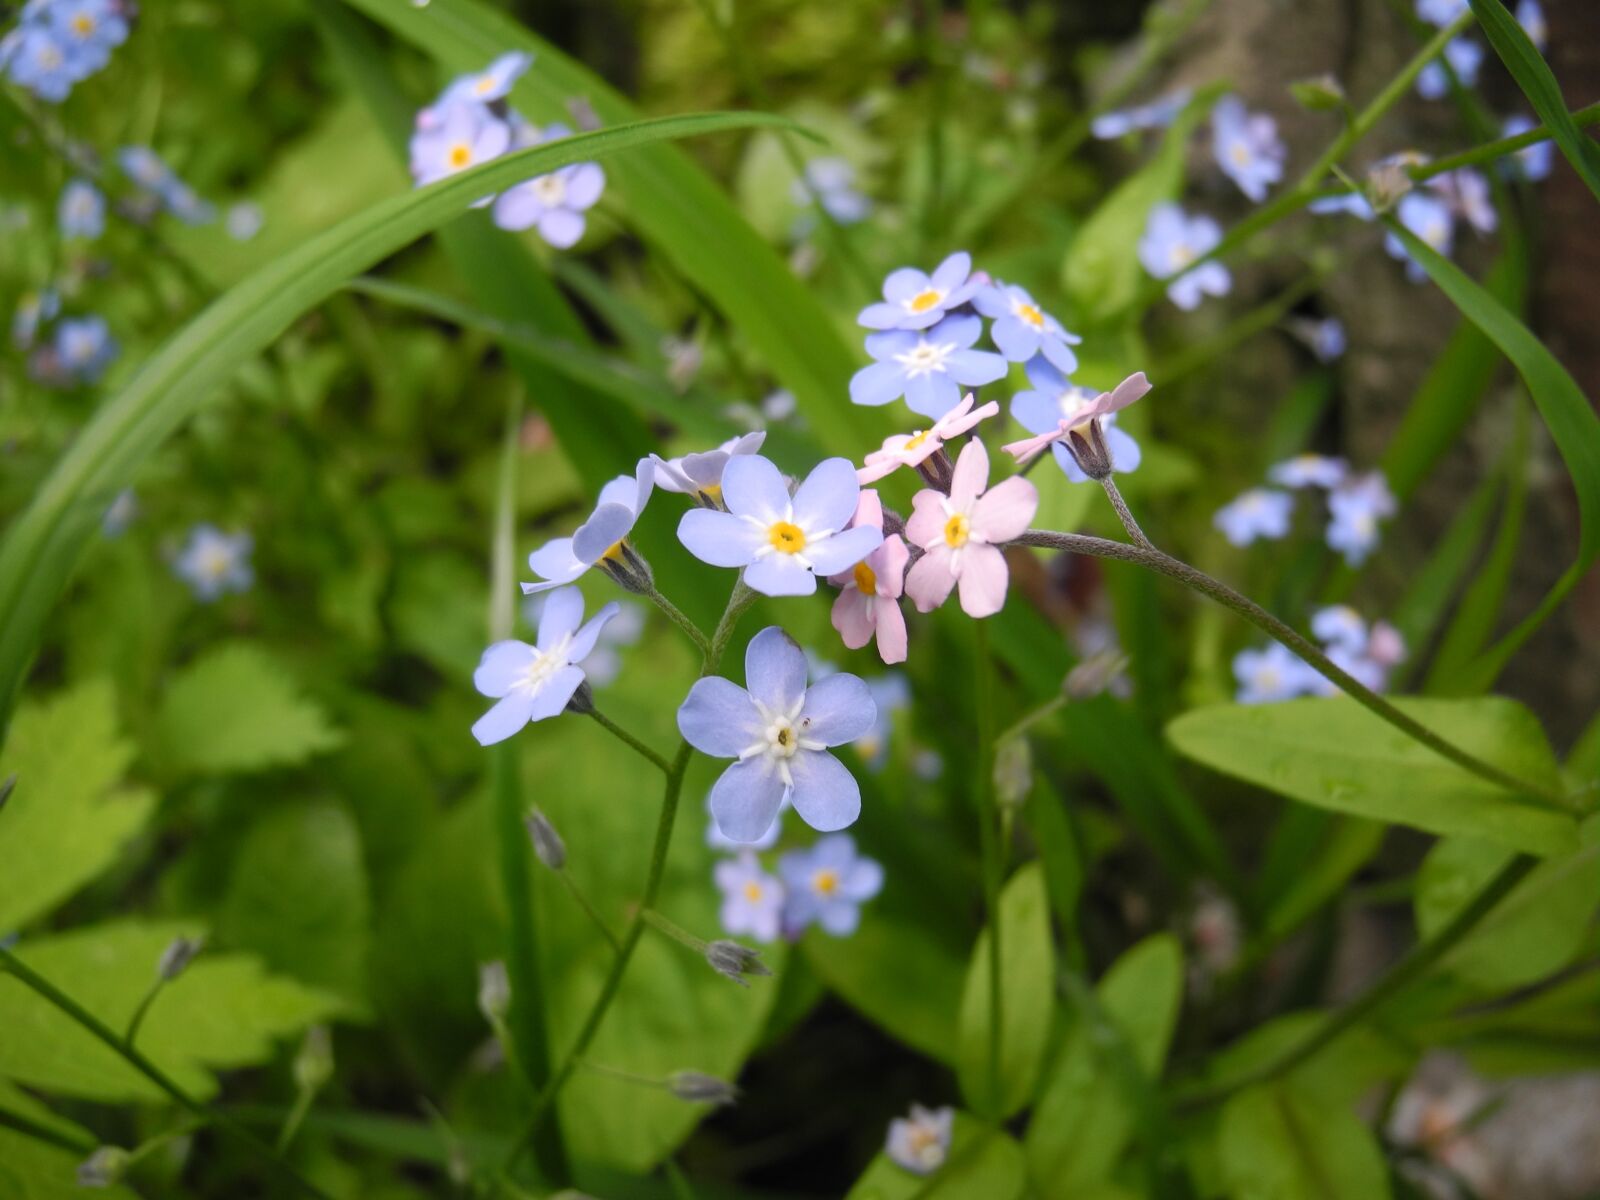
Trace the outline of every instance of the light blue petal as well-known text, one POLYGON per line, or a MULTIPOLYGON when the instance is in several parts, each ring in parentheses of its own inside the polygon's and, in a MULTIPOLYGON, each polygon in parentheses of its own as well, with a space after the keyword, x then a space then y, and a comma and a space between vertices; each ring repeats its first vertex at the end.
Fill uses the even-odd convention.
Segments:
MULTIPOLYGON (((576 633, 567 655, 569 664, 581 664, 593 651, 596 643, 605 625, 621 612, 621 606, 615 601, 610 601, 585 624, 576 633)), ((541 623, 541 637, 544 631, 541 623)), ((548 606, 545 611, 548 615, 548 606)))
POLYGON ((1077 369, 1078 361, 1076 354, 1062 338, 1055 336, 1046 336, 1041 338, 1040 349, 1044 357, 1062 372, 1069 374, 1077 369))
POLYGON ((1104 428, 1107 447, 1110 452, 1114 469, 1120 473, 1129 473, 1137 469, 1142 460, 1142 453, 1138 444, 1130 435, 1115 427, 1104 428))
POLYGON ((1011 306, 1005 293, 997 286, 982 287, 973 295, 972 304, 980 314, 991 319, 997 319, 1009 313, 1011 306))
POLYGON ((1039 330, 1009 313, 996 319, 991 328, 991 337, 1005 358, 1013 362, 1028 362, 1040 351, 1041 338, 1039 330))
POLYGON ((549 650, 557 641, 576 632, 583 619, 584 602, 582 594, 578 588, 569 586, 553 590, 545 602, 541 612, 536 643, 538 650, 542 652, 549 650))
POLYGON ((930 282, 930 277, 919 269, 907 267, 897 269, 888 275, 883 286, 884 299, 897 307, 928 287, 930 282))
POLYGON ((723 476, 723 500, 731 514, 756 518, 764 527, 784 517, 789 505, 789 493, 781 472, 770 460, 758 455, 744 455, 730 459, 723 476))
POLYGON ((973 386, 987 384, 1004 378, 1008 370, 1006 359, 1000 355, 991 352, 966 349, 953 352, 945 361, 946 368, 950 375, 962 384, 973 386))
POLYGON ((872 899, 881 891, 884 880, 884 872, 881 864, 871 858, 857 858, 849 868, 842 883, 842 891, 857 903, 872 899))
POLYGON ((1011 404, 1011 416, 1030 433, 1037 434, 1056 431, 1059 427, 1059 408, 1054 399, 1054 394, 1041 391, 1026 391, 1015 394, 1011 404))
MULTIPOLYGON (((573 555, 581 563, 592 564, 599 560, 612 546, 620 542, 632 530, 638 515, 630 508, 622 504, 606 503, 600 505, 589 519, 576 531, 572 540, 573 555)), ((633 481, 628 480, 630 489, 633 481)))
POLYGON ((1070 482, 1077 483, 1089 482, 1089 478, 1078 465, 1067 446, 1061 442, 1055 442, 1051 447, 1053 455, 1059 467, 1065 474, 1070 482))
POLYGON ((861 806, 859 785, 840 761, 827 751, 801 751, 788 760, 794 783, 792 801, 797 812, 807 824, 820 831, 829 832, 847 827, 858 818, 861 806))
POLYGON ((573 553, 572 538, 555 538, 531 553, 528 560, 529 567, 544 581, 539 585, 523 585, 523 591, 541 590, 571 582, 581 576, 587 568, 587 564, 579 561, 573 553))
POLYGON ((907 382, 904 370, 899 364, 891 362, 878 362, 861 369, 852 376, 849 386, 849 395, 853 403, 863 406, 880 406, 888 403, 905 393, 907 382))
POLYGON ((976 315, 964 313, 945 317, 925 335, 928 341, 939 343, 953 343, 962 348, 969 348, 977 342, 982 332, 984 322, 976 315))
POLYGON ((726 567, 741 567, 752 561, 764 537, 763 531, 739 517, 713 510, 696 508, 684 513, 678 528, 679 541, 697 558, 713 566, 726 567))
POLYGON ((537 721, 556 716, 563 712, 575 691, 584 680, 584 672, 576 666, 567 666, 549 676, 532 696, 529 721, 537 721))
POLYGON ((852 567, 877 549, 884 540, 881 530, 870 526, 863 526, 839 532, 821 540, 808 544, 806 554, 815 573, 825 577, 837 574, 852 567))
POLYGON ((804 654, 795 641, 780 627, 770 625, 754 636, 747 647, 745 659, 746 685, 751 696, 774 712, 788 713, 794 711, 806 694, 807 662, 804 654))
POLYGON ((964 251, 958 251, 950 255, 936 267, 931 277, 932 286, 944 291, 952 291, 965 282, 971 273, 971 255, 964 251))
POLYGON ((853 464, 842 456, 822 460, 810 473, 796 491, 792 502, 795 521, 806 531, 819 533, 843 529, 853 517, 859 499, 860 487, 853 464))
POLYGON ((875 302, 862 310, 858 316, 858 324, 866 328, 876 330, 891 330, 897 328, 904 311, 899 305, 883 302, 875 302))
POLYGON ((944 373, 920 376, 909 381, 906 388, 905 399, 912 411, 935 420, 941 417, 960 402, 962 392, 954 379, 944 373))
POLYGON ((745 569, 744 582, 754 590, 771 597, 811 595, 817 591, 816 577, 811 570, 801 564, 792 555, 777 553, 755 561, 745 569))
POLYGON ((534 648, 519 640, 505 640, 494 643, 484 651, 473 677, 474 686, 483 695, 496 698, 504 697, 524 674, 536 655, 534 648))
POLYGON ((1070 386, 1069 378, 1043 357, 1036 357, 1025 364, 1025 374, 1034 387, 1048 394, 1052 397, 1070 386))
POLYGON ((876 704, 866 684, 858 677, 844 672, 826 677, 808 690, 798 726, 800 737, 819 741, 828 746, 843 745, 870 732, 876 720, 876 704))
POLYGON ((713 676, 697 680, 677 712, 678 727, 685 740, 703 753, 718 758, 736 757, 763 737, 763 729, 749 692, 724 678, 713 676))
POLYGON ((848 937, 856 931, 860 920, 860 909, 858 904, 850 899, 834 899, 820 906, 817 913, 817 922, 828 934, 838 937, 848 937))
POLYGON ((528 723, 532 706, 532 698, 522 691, 505 696, 500 700, 472 726, 471 733, 480 744, 486 746, 502 741, 516 733, 528 723))
POLYGON ((754 843, 761 839, 776 818, 784 796, 785 788, 777 772, 769 768, 770 759, 761 756, 730 765, 713 786, 710 797, 712 813, 719 829, 729 840, 740 843, 754 843))
POLYGON ((869 335, 864 341, 865 349, 870 356, 878 360, 887 360, 898 354, 904 354, 915 348, 920 339, 917 333, 897 330, 869 335))

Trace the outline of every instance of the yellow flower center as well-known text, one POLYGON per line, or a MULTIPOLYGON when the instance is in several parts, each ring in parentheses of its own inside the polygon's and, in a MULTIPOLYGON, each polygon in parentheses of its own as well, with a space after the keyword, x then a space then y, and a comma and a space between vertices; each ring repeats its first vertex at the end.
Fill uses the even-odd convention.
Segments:
POLYGON ((601 556, 602 559, 617 561, 622 559, 625 539, 612 544, 601 556))
POLYGON ((903 450, 908 451, 917 449, 924 443, 931 434, 931 430, 916 430, 902 448, 903 450))
POLYGON ((80 13, 73 18, 71 23, 73 31, 79 36, 85 38, 93 34, 96 24, 94 19, 90 14, 80 13))
POLYGON ((492 75, 484 75, 479 78, 475 85, 475 91, 481 95, 486 94, 495 87, 496 81, 492 75))
POLYGON ((1241 142, 1235 142, 1230 151, 1230 156, 1235 165, 1241 168, 1248 166, 1250 161, 1249 149, 1241 142))
POLYGON ((754 903, 759 902, 764 894, 761 885, 754 881, 749 881, 743 885, 743 893, 745 897, 749 902, 754 903))
POLYGON ((959 549, 968 542, 970 534, 970 522, 966 516, 958 513, 949 518, 944 527, 944 538, 948 546, 953 549, 959 549))
POLYGON ((856 587, 862 594, 871 596, 876 594, 876 579, 874 571, 866 562, 862 561, 854 566, 853 576, 856 587))
POLYGON ((943 298, 944 294, 941 290, 934 288, 928 288, 914 296, 910 301, 908 307, 913 313, 923 313, 936 306, 943 298))
POLYGON ((451 146, 448 155, 449 165, 454 169, 461 169, 469 165, 472 160, 472 152, 470 147, 465 143, 458 142, 451 146))
POLYGON ((722 492, 722 486, 719 484, 711 484, 700 487, 700 494, 710 499, 716 500, 720 499, 722 492))
POLYGON ((1044 316, 1039 308, 1031 304, 1021 304, 1017 306, 1016 316, 1037 328, 1042 328, 1044 323, 1044 316))
POLYGON ((1186 267, 1194 261, 1197 256, 1194 250, 1186 243, 1180 243, 1171 250, 1171 257, 1176 267, 1181 268, 1186 267))
POLYGON ((805 534, 798 526, 788 521, 781 520, 772 524, 769 529, 769 543, 777 551, 788 554, 796 554, 803 550, 807 541, 805 534))
POLYGON ((815 872, 812 878, 813 889, 819 894, 825 896, 832 896, 838 889, 840 883, 838 872, 829 868, 823 868, 815 872))

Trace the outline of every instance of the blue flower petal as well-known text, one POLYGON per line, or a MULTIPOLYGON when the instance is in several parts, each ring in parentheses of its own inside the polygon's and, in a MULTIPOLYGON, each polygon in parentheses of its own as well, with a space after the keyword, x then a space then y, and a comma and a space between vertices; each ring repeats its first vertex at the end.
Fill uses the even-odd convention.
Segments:
POLYGON ((494 643, 484 651, 473 677, 474 686, 483 695, 497 698, 506 696, 516 681, 522 677, 536 656, 536 651, 525 642, 509 639, 494 643))
POLYGON ((859 678, 846 672, 826 677, 808 690, 798 725, 801 737, 822 742, 826 746, 844 745, 870 732, 876 720, 877 706, 867 685, 859 678))
POLYGON ((905 393, 907 380, 903 368, 895 362, 878 362, 861 369, 852 376, 849 387, 850 397, 853 403, 863 406, 880 406, 888 403, 905 393))
POLYGON ((769 626, 754 636, 747 647, 745 659, 746 685, 751 696, 774 712, 793 712, 805 696, 808 665, 804 654, 794 640, 778 626, 769 626))
POLYGON ((773 597, 813 595, 817 589, 816 576, 790 554, 775 553, 754 562, 745 569, 744 582, 754 590, 773 597))
POLYGON ((760 840, 776 818, 784 796, 785 788, 777 772, 769 767, 770 760, 762 755, 746 761, 732 764, 717 780, 711 791, 710 803, 714 819, 724 836, 734 842, 752 843, 760 840))
POLYGON ((723 476, 723 499, 729 511, 739 517, 752 517, 765 526, 784 517, 789 505, 789 492, 782 475, 771 461, 759 455, 743 455, 730 459, 723 476))
POLYGON ((807 824, 820 831, 829 832, 847 827, 858 818, 861 806, 859 785, 842 763, 827 751, 802 751, 788 760, 794 783, 791 799, 797 812, 807 824))
POLYGON ((500 700, 472 726, 471 732, 480 744, 486 746, 502 741, 516 733, 528 723, 533 702, 531 697, 522 691, 505 696, 500 700))
POLYGON ((726 758, 736 757, 761 739, 763 730, 750 694, 725 678, 710 676, 697 681, 678 710, 677 723, 682 736, 699 751, 713 757, 726 758))
POLYGON ((710 565, 722 567, 739 567, 750 563, 764 540, 763 530, 737 516, 719 511, 696 508, 684 513, 677 531, 680 542, 696 557, 710 565))
POLYGON ((817 464, 796 491, 792 502, 795 521, 810 532, 842 530, 850 521, 856 510, 860 489, 853 463, 842 457, 832 457, 817 464))

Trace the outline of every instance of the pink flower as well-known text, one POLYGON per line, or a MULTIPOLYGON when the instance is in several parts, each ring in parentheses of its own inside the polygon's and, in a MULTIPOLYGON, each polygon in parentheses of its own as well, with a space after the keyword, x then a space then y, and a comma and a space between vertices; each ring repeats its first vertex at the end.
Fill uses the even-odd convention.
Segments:
MULTIPOLYGON (((832 607, 831 622, 849 649, 860 649, 876 636, 879 653, 885 663, 905 662, 907 652, 907 631, 899 603, 910 552, 900 535, 888 535, 883 544, 850 570, 830 577, 829 582, 843 589, 832 607)), ((851 525, 881 528, 884 516, 877 492, 864 489, 851 525)))
POLYGON ((945 442, 972 429, 982 420, 999 412, 999 405, 992 401, 973 412, 974 396, 969 392, 961 402, 934 422, 928 429, 915 431, 908 435, 893 435, 884 441, 880 450, 867 454, 864 466, 857 471, 858 481, 863 484, 877 481, 902 466, 916 467, 942 448, 945 442))
POLYGON ((1069 417, 1061 418, 1056 430, 1002 446, 1004 450, 1014 456, 1019 463, 1025 462, 1056 441, 1077 430, 1081 430, 1097 418, 1109 415, 1127 407, 1151 390, 1151 385, 1142 371, 1125 378, 1112 392, 1099 394, 1093 401, 1085 404, 1069 417))
POLYGON ((974 439, 962 451, 955 466, 949 497, 929 488, 919 492, 913 500, 914 512, 906 526, 906 537, 926 551, 906 576, 906 590, 920 611, 927 612, 939 606, 959 582, 961 608, 972 617, 985 617, 998 612, 1003 605, 1008 585, 1008 567, 997 544, 1012 540, 1026 530, 1038 507, 1038 493, 1031 481, 1013 476, 986 492, 989 469, 988 455, 981 441, 974 439))

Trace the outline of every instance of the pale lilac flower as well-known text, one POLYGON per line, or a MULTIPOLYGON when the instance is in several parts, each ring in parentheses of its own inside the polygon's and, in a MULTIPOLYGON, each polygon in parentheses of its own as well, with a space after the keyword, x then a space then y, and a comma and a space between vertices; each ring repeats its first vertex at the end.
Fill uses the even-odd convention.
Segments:
POLYGON ((1459 37, 1447 42, 1443 54, 1443 61, 1436 59, 1428 63, 1417 76, 1415 87, 1421 97, 1428 100, 1439 100, 1449 93, 1450 77, 1444 66, 1446 61, 1463 88, 1469 88, 1475 85, 1484 57, 1484 48, 1471 38, 1459 37))
MULTIPOLYGON (((907 629, 899 604, 910 553, 900 534, 886 536, 880 545, 848 571, 831 576, 828 582, 842 589, 831 609, 831 622, 849 649, 861 649, 875 638, 881 659, 888 665, 905 661, 907 653, 907 629)), ((883 514, 877 491, 863 489, 852 525, 882 530, 883 514)))
MULTIPOLYGON (((807 209, 814 203, 819 206, 839 225, 855 224, 867 218, 872 210, 872 202, 856 186, 856 170, 848 160, 835 156, 824 156, 808 161, 801 175, 793 181, 790 194, 792 202, 807 209)), ((806 210, 796 219, 793 232, 796 239, 807 237, 816 225, 815 213, 806 210)))
POLYGON ((762 420, 768 422, 781 422, 795 415, 797 408, 797 400, 793 392, 787 389, 777 389, 767 394, 762 400, 760 406, 760 415, 762 420))
MULTIPOLYGON (((499 227, 513 231, 535 228, 543 240, 557 249, 570 248, 580 240, 586 228, 586 211, 599 201, 607 180, 599 163, 584 162, 571 164, 512 186, 497 198, 493 207, 493 219, 499 227)), ((557 124, 546 128, 530 144, 572 136, 568 127, 557 124)))
POLYGON ((1268 470, 1268 476, 1271 481, 1281 486, 1293 489, 1312 487, 1331 489, 1343 483, 1349 475, 1349 463, 1342 458, 1311 453, 1304 453, 1274 465, 1268 470))
POLYGON ((182 222, 191 225, 209 224, 217 216, 214 205, 200 197, 194 189, 180 180, 173 180, 161 197, 168 211, 182 222))
POLYGON ((809 850, 790 851, 779 858, 778 871, 784 885, 785 901, 781 918, 785 936, 796 939, 813 922, 834 937, 853 935, 860 922, 860 906, 881 892, 885 875, 879 862, 859 854, 854 839, 847 833, 835 833, 820 838, 809 850))
MULTIPOLYGON (((1542 181, 1548 177, 1553 166, 1554 146, 1548 139, 1531 144, 1512 155, 1514 161, 1505 165, 1531 182, 1542 181)), ((1502 129, 1503 137, 1514 137, 1541 127, 1539 122, 1523 114, 1518 114, 1507 118, 1502 129)))
POLYGON ((202 523, 193 527, 185 544, 173 561, 173 572, 188 584, 198 599, 209 602, 228 592, 241 592, 250 588, 255 580, 250 560, 254 540, 249 533, 225 534, 210 524, 202 523))
POLYGON ((871 334, 865 339, 866 350, 877 361, 855 373, 850 382, 850 400, 861 406, 882 406, 903 395, 912 411, 935 420, 957 406, 964 388, 995 382, 1006 375, 1009 366, 1000 354, 972 349, 982 332, 982 320, 973 314, 952 315, 930 328, 916 331, 900 330, 871 334))
POLYGON ((1488 182, 1483 174, 1470 168, 1461 168, 1429 178, 1426 185, 1445 199, 1453 214, 1464 220, 1479 233, 1486 235, 1495 231, 1498 219, 1488 182))
POLYGON ((595 565, 623 564, 629 551, 624 542, 640 516, 654 486, 655 468, 651 459, 640 459, 634 476, 619 475, 601 488, 595 510, 571 537, 553 539, 529 555, 529 568, 541 578, 538 582, 520 584, 525 595, 573 582, 595 565))
POLYGON ((1221 229, 1212 218, 1202 215, 1191 217, 1176 203, 1161 203, 1152 208, 1146 229, 1139 243, 1140 260, 1148 273, 1157 279, 1165 279, 1187 270, 1168 287, 1167 294, 1174 304, 1187 311, 1197 307, 1204 295, 1224 296, 1231 290, 1231 276, 1226 267, 1211 260, 1189 271, 1192 264, 1216 247, 1221 239, 1221 229))
POLYGON ((1346 214, 1364 221, 1372 221, 1376 216, 1369 199, 1362 193, 1357 191, 1322 197, 1311 202, 1308 207, 1311 212, 1321 215, 1346 214))
POLYGON ((942 755, 935 749, 928 747, 923 747, 916 750, 912 757, 912 771, 915 777, 924 782, 937 782, 943 775, 945 767, 942 755))
POLYGON ((1011 362, 1025 363, 1041 354, 1065 375, 1077 369, 1077 359, 1071 347, 1082 342, 1080 337, 1067 331, 1054 317, 1043 311, 1026 291, 1019 286, 996 280, 992 284, 979 289, 971 301, 978 312, 992 320, 990 336, 1004 357, 1011 362))
POLYGON ((102 516, 101 527, 102 535, 110 540, 121 535, 138 514, 137 498, 132 488, 126 488, 119 492, 102 516))
POLYGON ((1416 0, 1416 13, 1419 18, 1442 29, 1457 20, 1469 10, 1469 0, 1416 0))
POLYGON ((762 851, 770 849, 776 845, 781 838, 784 813, 790 806, 786 800, 766 832, 753 842, 743 843, 732 840, 723 834, 717 823, 711 807, 711 793, 706 798, 707 823, 706 842, 711 849, 728 852, 734 852, 743 850, 762 851))
POLYGON ((1260 650, 1245 649, 1233 659, 1233 670, 1238 687, 1235 699, 1239 704, 1254 704, 1278 702, 1309 694, 1320 677, 1311 667, 1281 643, 1275 642, 1260 650))
POLYGON ((859 314, 858 323, 872 330, 922 330, 937 324, 952 310, 971 299, 983 280, 972 277, 970 254, 956 251, 941 262, 931 275, 914 268, 902 268, 892 272, 885 280, 882 301, 868 306, 859 314))
POLYGON ((1374 623, 1370 631, 1366 647, 1366 655, 1379 665, 1387 668, 1395 666, 1404 660, 1406 653, 1404 640, 1399 630, 1387 622, 1380 620, 1374 623))
POLYGON ((1368 640, 1367 624, 1357 611, 1348 605, 1333 605, 1320 609, 1312 615, 1310 626, 1312 633, 1325 649, 1341 649, 1353 655, 1361 655, 1365 653, 1368 640))
POLYGON ((927 1175, 939 1169, 946 1161, 953 1132, 954 1110, 948 1106, 931 1110, 913 1103, 909 1117, 892 1119, 888 1131, 885 1153, 892 1162, 917 1175, 927 1175))
POLYGON ((1213 523, 1234 546, 1246 546, 1260 538, 1277 539, 1288 534, 1294 498, 1287 493, 1258 487, 1247 491, 1214 514, 1213 523))
POLYGON ((64 188, 58 204, 58 222, 62 235, 67 238, 78 238, 90 240, 100 237, 105 227, 105 198, 89 180, 73 179, 64 188))
POLYGON ((225 218, 225 229, 229 237, 236 241, 249 241, 259 233, 264 223, 264 214, 260 205, 251 201, 242 201, 229 206, 225 218))
POLYGON ((723 474, 728 463, 732 457, 757 454, 764 441, 766 432, 756 431, 724 442, 714 450, 693 453, 671 459, 663 459, 653 453, 655 486, 665 491, 693 496, 713 507, 720 497, 723 474))
MULTIPOLYGON (((1043 396, 1045 401, 1030 400, 1019 414, 1014 403, 1013 415, 1028 428, 1034 429, 1027 421, 1035 421, 1041 427, 1034 437, 1007 444, 1001 448, 1012 455, 1020 465, 1049 446, 1058 444, 1064 439, 1084 439, 1094 422, 1100 421, 1103 430, 1105 421, 1149 392, 1152 387, 1142 371, 1126 378, 1111 391, 1092 396, 1080 403, 1079 392, 1042 363, 1028 372, 1039 392, 1018 394, 1022 396, 1043 396)), ((1134 466, 1140 459, 1136 444, 1129 452, 1128 443, 1118 442, 1124 453, 1131 453, 1134 466)))
POLYGON ((1282 178, 1287 149, 1278 134, 1275 121, 1270 115, 1249 112, 1239 98, 1229 95, 1219 100, 1212 113, 1213 153, 1218 165, 1249 199, 1258 203, 1264 199, 1270 186, 1282 178))
MULTIPOLYGON (((1114 404, 1115 392, 1109 397, 1074 385, 1047 363, 1033 362, 1025 368, 1035 389, 1017 393, 1012 402, 1011 415, 1030 433, 1051 436, 1050 447, 1059 466, 1071 482, 1088 482, 1090 478, 1079 465, 1067 445, 1060 439, 1068 433, 1089 423, 1082 414, 1091 409, 1098 411, 1106 446, 1116 471, 1126 473, 1137 469, 1143 457, 1137 442, 1125 432, 1115 427, 1116 410, 1100 406, 1102 399, 1114 404)), ((1127 398, 1120 407, 1132 402, 1131 392, 1138 390, 1136 384, 1122 393, 1127 398)), ((1143 380, 1143 373, 1129 378, 1143 380)), ((1019 442, 1004 447, 1009 451, 1019 442)))
POLYGON ((910 688, 905 676, 898 672, 891 672, 867 680, 866 685, 876 704, 876 716, 872 729, 853 742, 853 747, 860 758, 874 771, 880 770, 887 763, 893 729, 893 713, 908 708, 910 704, 910 688))
POLYGON ((974 428, 979 422, 998 413, 1000 405, 992 401, 974 410, 975 397, 969 392, 959 404, 937 419, 928 429, 893 435, 883 441, 881 449, 866 454, 863 467, 857 470, 858 481, 863 484, 877 481, 902 466, 915 468, 941 450, 946 442, 974 428))
MULTIPOLYGON (((1452 212, 1448 203, 1436 196, 1423 192, 1412 192, 1402 198, 1396 210, 1397 218, 1403 226, 1423 242, 1442 255, 1448 257, 1453 246, 1454 224, 1452 212)), ((1416 283, 1427 279, 1427 273, 1413 258, 1403 242, 1394 233, 1388 233, 1385 240, 1385 248, 1390 255, 1405 262, 1408 277, 1416 283)))
POLYGON ((753 853, 745 851, 737 857, 720 860, 714 868, 714 880, 723 893, 720 921, 725 933, 746 935, 762 943, 772 942, 779 936, 785 896, 784 887, 778 879, 764 871, 753 853))
POLYGON ((1201 895, 1189 918, 1189 934, 1194 946, 1197 963, 1208 977, 1227 973, 1238 963, 1243 946, 1244 930, 1237 906, 1228 898, 1208 888, 1201 895))
POLYGON ((74 61, 81 77, 86 77, 103 68, 109 61, 112 50, 126 41, 129 33, 129 24, 115 0, 53 0, 45 10, 66 52, 74 61))
POLYGON ((1188 89, 1181 89, 1150 103, 1105 113, 1093 118, 1090 128, 1092 136, 1101 140, 1113 140, 1135 131, 1169 127, 1188 103, 1191 95, 1188 89))
POLYGON ((1343 356, 1347 348, 1347 337, 1345 328, 1338 318, 1329 316, 1321 319, 1304 318, 1292 320, 1289 324, 1289 330, 1303 341, 1320 363, 1327 364, 1343 356))
MULTIPOLYGON (((615 617, 601 629, 598 640, 584 664, 586 678, 592 687, 600 688, 612 683, 621 673, 622 661, 621 650, 637 644, 646 628, 646 611, 640 604, 620 601, 615 617)), ((522 615, 525 622, 537 630, 547 601, 553 593, 547 591, 528 595, 523 600, 522 615)))
POLYGON ((498 702, 472 726, 472 735, 484 746, 505 740, 531 722, 547 719, 563 712, 586 676, 580 665, 593 651, 602 629, 620 610, 616 601, 606 604, 588 623, 583 622, 584 597, 576 587, 567 587, 551 592, 542 611, 535 645, 511 639, 497 642, 486 649, 474 674, 474 685, 480 693, 498 702))
POLYGON ((513 85, 528 69, 533 61, 533 55, 518 51, 509 51, 500 55, 483 71, 470 73, 457 77, 444 91, 432 107, 436 110, 445 110, 459 103, 474 102, 485 105, 508 96, 513 85))
POLYGON ((60 369, 79 383, 94 383, 119 353, 119 346, 103 317, 91 316, 62 319, 56 327, 54 345, 55 359, 60 369))
POLYGON ((731 458, 724 469, 722 498, 727 511, 699 508, 685 513, 678 527, 679 540, 698 558, 712 566, 745 567, 744 580, 753 589, 769 596, 814 594, 817 580, 849 569, 882 544, 881 529, 848 525, 856 511, 860 490, 853 466, 844 458, 830 458, 817 465, 791 498, 782 475, 770 461, 756 454, 731 458))
POLYGON ((966 445, 956 461, 949 495, 925 488, 914 497, 913 513, 906 525, 906 538, 925 551, 907 575, 906 590, 920 611, 928 612, 940 606, 959 584, 961 608, 975 619, 992 615, 1003 607, 1010 573, 1000 546, 1025 532, 1038 507, 1038 491, 1028 479, 1016 475, 988 490, 989 460, 982 442, 974 438, 966 445))
POLYGON ((1397 504, 1381 472, 1374 471, 1352 480, 1329 493, 1328 501, 1331 517, 1325 534, 1328 546, 1342 553, 1350 566, 1359 566, 1376 546, 1379 540, 1379 521, 1397 512, 1397 504))
POLYGON ((1542 53, 1547 49, 1549 35, 1548 24, 1540 0, 1521 0, 1515 11, 1516 19, 1536 48, 1542 53))
POLYGON ((827 833, 853 824, 860 812, 860 789, 852 775, 827 748, 849 743, 872 728, 876 714, 871 694, 859 677, 839 672, 806 689, 807 660, 797 644, 780 628, 770 626, 753 637, 746 650, 746 690, 719 676, 697 680, 677 713, 679 729, 691 746, 713 757, 738 759, 720 776, 711 793, 712 812, 722 833, 736 842, 753 842, 767 832, 785 799, 790 801, 806 824, 827 833))
POLYGON ((481 104, 461 103, 451 106, 442 113, 436 126, 416 132, 410 142, 410 170, 417 186, 427 185, 496 158, 508 149, 511 134, 507 123, 481 104))

